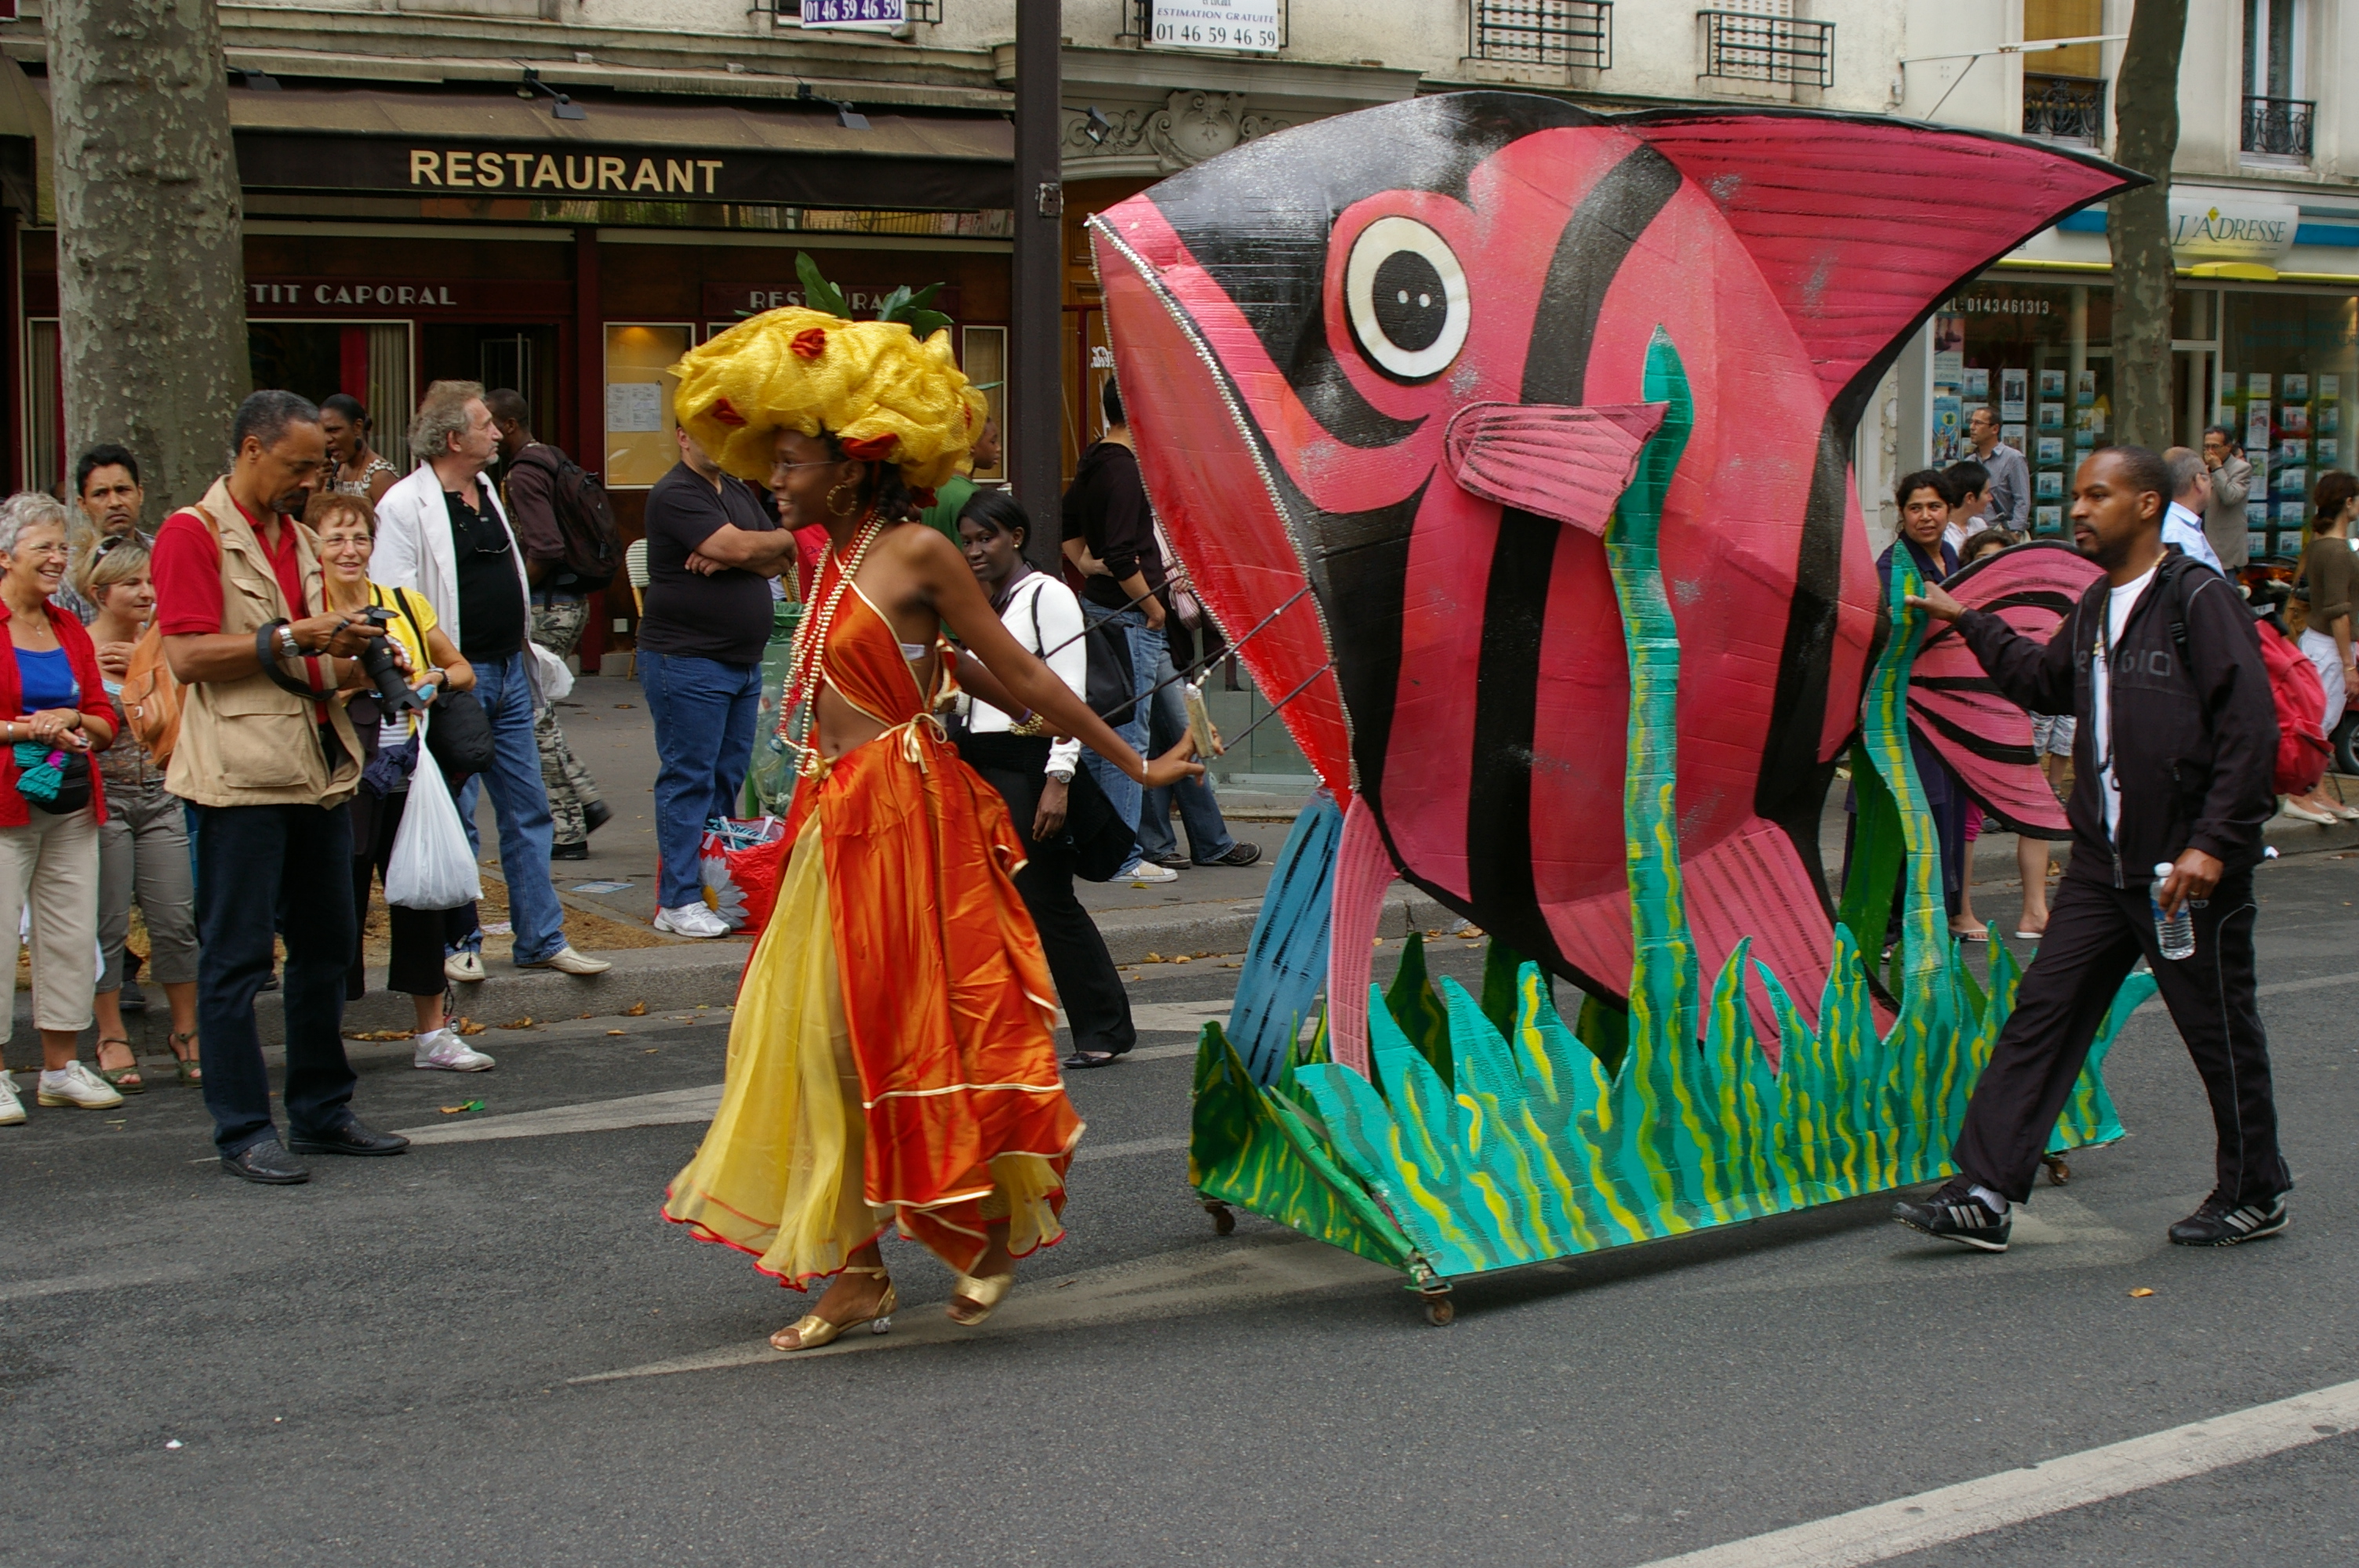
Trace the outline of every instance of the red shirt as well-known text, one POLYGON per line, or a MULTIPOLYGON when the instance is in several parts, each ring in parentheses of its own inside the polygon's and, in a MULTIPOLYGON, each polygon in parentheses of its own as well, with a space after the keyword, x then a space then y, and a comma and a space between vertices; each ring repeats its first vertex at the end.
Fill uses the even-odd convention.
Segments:
MULTIPOLYGON (((213 534, 194 511, 183 510, 170 515, 158 530, 151 557, 151 574, 157 596, 157 624, 164 635, 218 633, 222 629, 221 548, 213 534)), ((292 620, 313 613, 305 600, 296 535, 297 518, 281 515, 276 550, 260 523, 239 503, 239 509, 265 550, 271 553, 271 563, 292 620)))
MULTIPOLYGON (((94 645, 77 617, 47 604, 44 608, 81 690, 80 708, 85 714, 120 727, 95 659, 94 645)), ((20 773, 13 746, 0 746, 0 827, 27 826, 33 806, 16 786, 20 773)), ((19 671, 6 629, 12 612, 0 601, 0 651, 7 656, 0 656, 0 717, 21 718, 22 695, 19 671)), ((96 822, 107 821, 103 783, 93 752, 91 758, 92 806, 96 822)), ((117 744, 137 745, 136 740, 118 734, 117 744)))

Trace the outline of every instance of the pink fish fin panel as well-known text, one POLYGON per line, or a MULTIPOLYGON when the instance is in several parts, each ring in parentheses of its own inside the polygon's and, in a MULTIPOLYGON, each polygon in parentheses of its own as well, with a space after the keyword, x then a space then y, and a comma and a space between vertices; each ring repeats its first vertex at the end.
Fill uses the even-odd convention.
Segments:
POLYGON ((1614 123, 1651 144, 1715 202, 1792 320, 1846 429, 1906 336, 1960 286, 2025 240, 2082 207, 2145 182, 2142 177, 2096 157, 2042 144, 1876 115, 1810 112, 1662 110, 1619 117, 1614 123))
POLYGON ((1331 908, 1331 935, 1327 987, 1330 1054, 1334 1061, 1365 1076, 1370 1072, 1367 1022, 1367 1011, 1374 943, 1381 916, 1383 899, 1397 873, 1373 812, 1362 797, 1353 797, 1346 815, 1339 849, 1331 908))
MULTIPOLYGON (((1751 957, 1770 968, 1805 1018, 1814 1022, 1833 946, 1832 919, 1821 897, 1819 878, 1803 863, 1787 831, 1756 816, 1701 854, 1682 853, 1680 868, 1688 921, 1696 944, 1700 980, 1707 993, 1731 952, 1749 936, 1751 957)), ((1746 976, 1746 991, 1758 1040, 1774 1065, 1780 1035, 1775 1013, 1756 976, 1746 976)))
MULTIPOLYGON (((1912 726, 1961 779, 1970 795, 2013 831, 2044 838, 2070 838, 2069 823, 2031 749, 2031 717, 1999 693, 1953 624, 1941 624, 1930 633, 1912 666, 1908 706, 1912 726)), ((1969 608, 1997 615, 2018 633, 2045 643, 2100 573, 2098 567, 2060 541, 2036 541, 1978 561, 1952 577, 1943 586, 1969 608)))
MULTIPOLYGON (((1201 598, 1232 637, 1242 638, 1274 614, 1270 623, 1235 649, 1269 702, 1288 701, 1280 717, 1323 784, 1341 803, 1353 795, 1349 728, 1318 598, 1302 591, 1310 579, 1276 491, 1282 472, 1244 413, 1245 405, 1219 357, 1156 265, 1094 219, 1092 238, 1142 473, 1150 502, 1201 598), (1258 482, 1238 483, 1239 475, 1259 475, 1258 482)), ((1185 254, 1167 230, 1140 241, 1185 261, 1185 254)), ((1126 206, 1142 225, 1160 222, 1149 205, 1126 206)))
POLYGON ((1668 405, 1645 404, 1589 407, 1489 402, 1468 405, 1450 419, 1443 446, 1450 472, 1460 487, 1476 497, 1550 518, 1600 536, 1628 484, 1645 444, 1660 424, 1668 405))

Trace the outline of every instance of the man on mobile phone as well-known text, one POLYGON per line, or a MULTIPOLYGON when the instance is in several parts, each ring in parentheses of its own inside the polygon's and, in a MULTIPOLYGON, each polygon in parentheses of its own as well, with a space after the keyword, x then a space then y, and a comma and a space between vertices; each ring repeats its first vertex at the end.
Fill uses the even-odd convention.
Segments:
POLYGON ((2172 487, 2168 464, 2147 449, 2116 446, 2093 452, 2077 472, 2071 518, 2076 546, 2104 570, 2045 647, 1931 585, 1910 606, 1954 622, 2003 697, 2032 711, 2077 717, 2072 852, 2039 947, 1969 1104, 1951 1157, 1960 1173, 1927 1201, 1897 1203, 1893 1217, 1908 1227, 1984 1251, 2006 1249, 2013 1204, 2026 1200, 2050 1134, 2122 979, 2143 956, 2204 1082, 2217 1127, 2216 1184, 2211 1196, 2168 1234, 2182 1246, 2228 1246, 2282 1231, 2291 1176, 2278 1151, 2268 1054, 2255 993, 2253 871, 2261 857, 2261 827, 2274 811, 2275 706, 2249 612, 2221 576, 2163 546, 2162 522, 2172 487), (2160 949, 2154 911, 2191 910, 2194 953, 2173 960, 2160 949))

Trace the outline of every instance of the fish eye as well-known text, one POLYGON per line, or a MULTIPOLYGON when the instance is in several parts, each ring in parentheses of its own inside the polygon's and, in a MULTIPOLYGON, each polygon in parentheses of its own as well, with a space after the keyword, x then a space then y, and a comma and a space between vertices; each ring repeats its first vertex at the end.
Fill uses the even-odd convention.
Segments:
POLYGON ((1440 374, 1455 358, 1467 338, 1471 313, 1464 270, 1442 236, 1428 225, 1406 217, 1387 216, 1370 223, 1353 241, 1345 271, 1344 294, 1352 328, 1361 349, 1385 375, 1403 382, 1421 382, 1440 374))

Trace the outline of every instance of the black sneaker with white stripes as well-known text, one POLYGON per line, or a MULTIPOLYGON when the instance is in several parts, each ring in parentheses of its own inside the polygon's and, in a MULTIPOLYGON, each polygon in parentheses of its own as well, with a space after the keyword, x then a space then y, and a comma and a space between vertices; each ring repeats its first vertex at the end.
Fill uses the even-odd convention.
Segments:
POLYGON ((2282 1192, 2263 1204, 2236 1205, 2214 1193, 2192 1215, 2170 1227, 2168 1238, 2175 1244, 2198 1247, 2227 1247, 2277 1234, 2286 1227, 2288 1217, 2282 1192))
POLYGON ((2011 1229, 2011 1217, 1996 1214, 1971 1192, 1971 1182, 1957 1176, 1923 1202, 1897 1201, 1892 1217, 1897 1223, 1928 1235, 1983 1251, 2004 1252, 2007 1249, 2011 1229))

